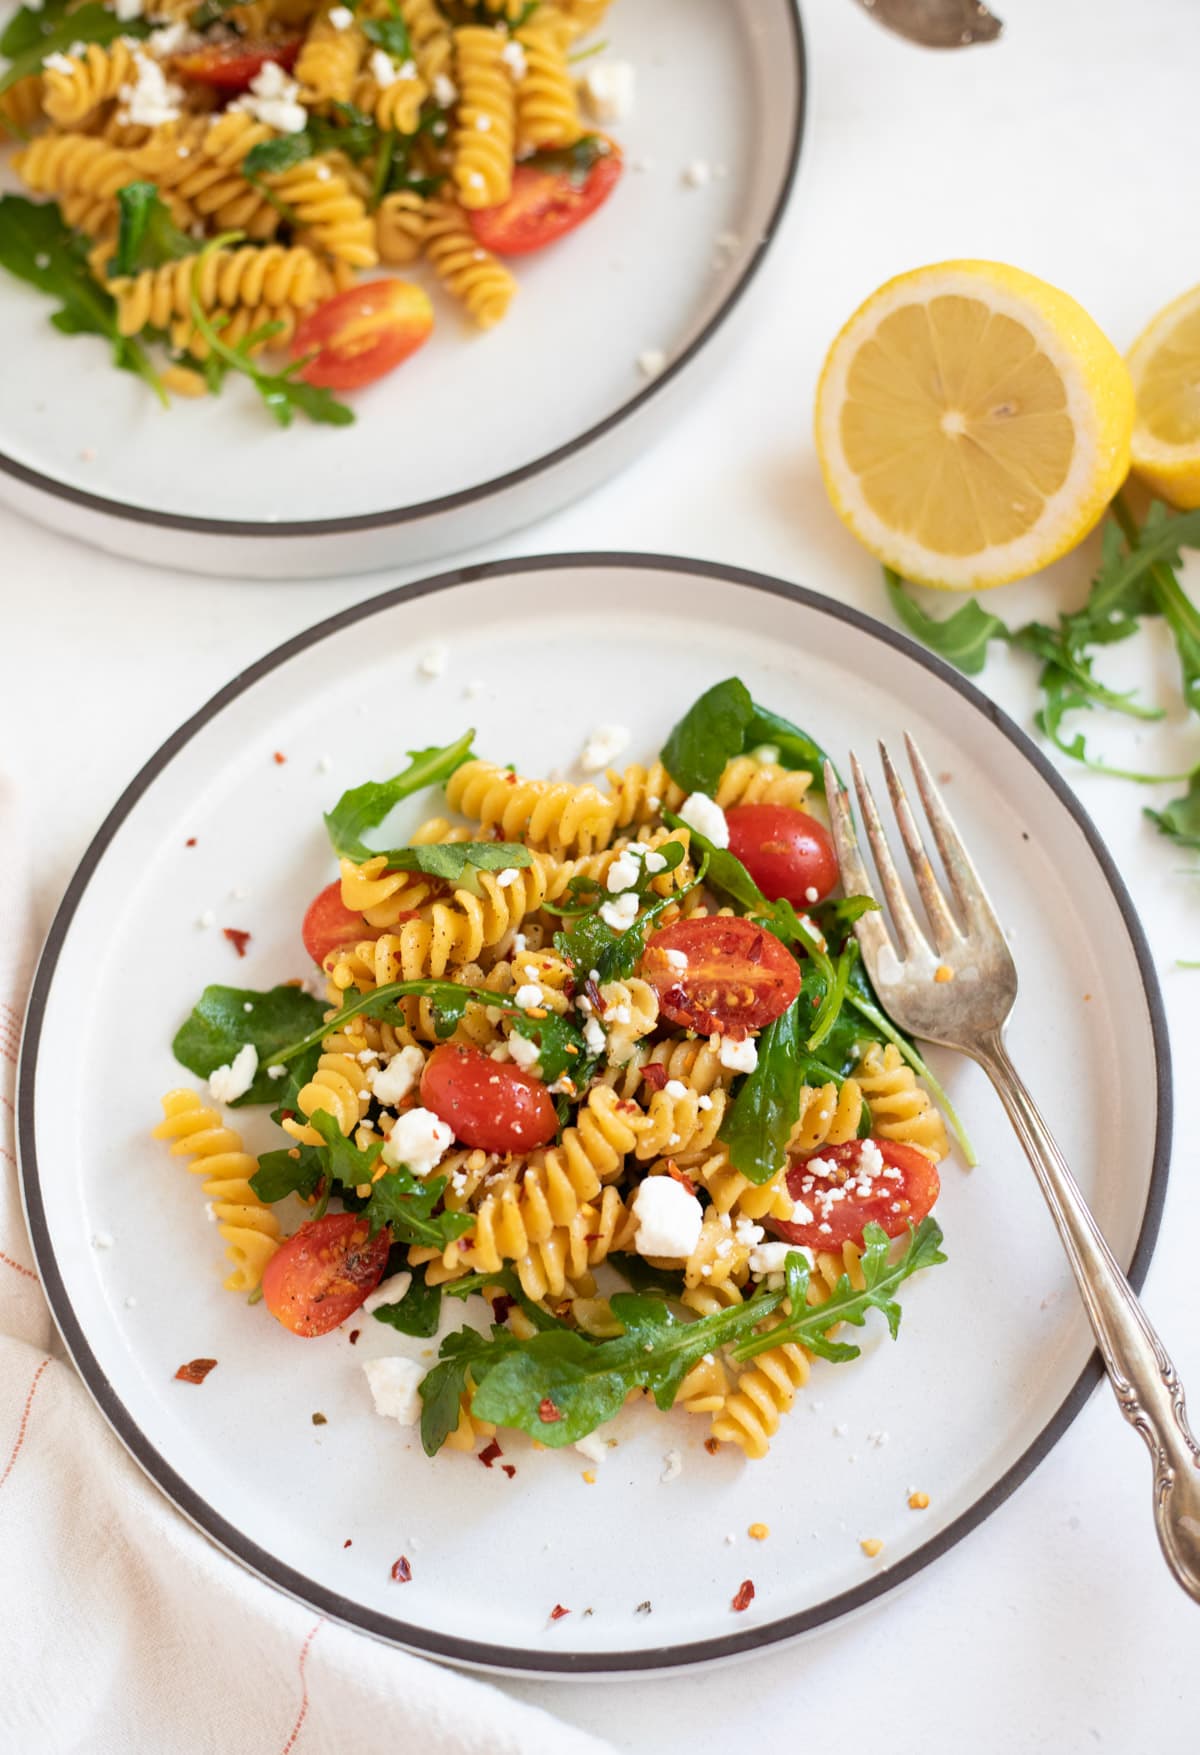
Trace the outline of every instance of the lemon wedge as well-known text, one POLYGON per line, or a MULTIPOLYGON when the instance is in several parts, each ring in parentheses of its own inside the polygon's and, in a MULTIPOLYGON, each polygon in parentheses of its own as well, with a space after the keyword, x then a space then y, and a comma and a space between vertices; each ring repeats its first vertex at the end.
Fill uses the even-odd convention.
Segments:
POLYGON ((985 588, 1028 575, 1065 553, 1096 523, 1128 472, 1135 403, 1129 375, 1120 355, 1087 313, 1068 295, 1021 270, 985 261, 953 261, 914 270, 884 284, 855 312, 829 349, 816 394, 815 438, 827 490, 836 512, 868 549, 911 581, 958 590, 985 588))
POLYGON ((1132 449, 1134 469, 1153 491, 1181 509, 1200 507, 1200 286, 1176 299, 1154 317, 1128 353, 1128 364, 1134 386, 1137 412, 1132 449))

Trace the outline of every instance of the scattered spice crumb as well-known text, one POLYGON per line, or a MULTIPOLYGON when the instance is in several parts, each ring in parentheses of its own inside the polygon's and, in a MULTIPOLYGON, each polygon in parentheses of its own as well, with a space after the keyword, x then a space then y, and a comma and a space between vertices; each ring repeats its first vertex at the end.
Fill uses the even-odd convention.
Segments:
POLYGON ((348 1340, 351 1345, 356 1344, 361 1335, 361 1330, 356 1328, 350 1331, 348 1335, 348 1340))
POLYGON ((195 847, 197 844, 197 837, 191 836, 186 839, 185 844, 186 847, 195 847))
POLYGON ((391 1579, 395 1582, 403 1583, 411 1581, 413 1575, 411 1565, 407 1557, 402 1554, 393 1565, 390 1572, 391 1579))
POLYGON ((517 1471, 514 1465, 507 1463, 501 1463, 502 1470, 506 1475, 510 1479, 514 1477, 517 1471))
POLYGON ((327 1417, 321 1412, 314 1412, 311 1417, 312 1424, 315 1426, 321 1426, 327 1423, 327 1417))
POLYGON ((720 1441, 714 1437, 710 1437, 705 1440, 704 1447, 709 1454, 715 1455, 719 1451, 720 1445, 720 1441))
POLYGON ((478 1459, 486 1468, 491 1469, 495 1461, 503 1455, 501 1447, 494 1437, 478 1455, 478 1459))
POLYGON ((747 1533, 753 1539, 760 1541, 765 1540, 769 1535, 769 1526, 764 1523, 756 1522, 750 1525, 747 1533))
POLYGON ((637 1605, 635 1612, 638 1614, 648 1615, 652 1613, 652 1605, 650 1600, 645 1600, 637 1605))
POLYGON ((217 1359, 198 1358, 180 1366, 174 1375, 177 1380, 199 1385, 203 1383, 208 1375, 217 1365, 217 1359))
POLYGON ((586 1470, 582 1472, 582 1478, 585 1483, 591 1485, 596 1483, 596 1476, 593 1470, 586 1470))
POLYGON ((250 940, 251 935, 249 931, 230 928, 223 928, 223 936, 232 943, 239 958, 244 958, 246 954, 246 946, 250 940))
POLYGON ((555 1423, 561 1419, 561 1412, 557 1406, 550 1397, 543 1397, 539 1405, 539 1418, 542 1423, 555 1423))
POLYGON ((909 1496, 907 1502, 910 1509, 917 1510, 923 1510, 929 1507, 930 1502, 929 1495, 921 1491, 912 1491, 909 1496))
POLYGON ((556 1604, 550 1613, 549 1620, 556 1621, 570 1614, 571 1611, 567 1608, 560 1604, 556 1604))
POLYGON ((583 1618, 587 1618, 594 1615, 594 1609, 591 1607, 587 1607, 582 1613, 583 1618))
POLYGON ((937 777, 940 784, 949 784, 953 779, 953 775, 951 771, 947 770, 940 772, 937 777))
POLYGON ((287 759, 281 751, 274 751, 273 758, 276 765, 284 765, 287 759))
POLYGON ((860 1540, 860 1546, 864 1554, 870 1558, 875 1558, 882 1552, 884 1544, 880 1538, 865 1538, 860 1540))
POLYGON ((1084 1002, 1090 1002, 1092 999, 1092 995, 1089 993, 1084 993, 1083 998, 1084 1002))
POLYGON ((934 980, 938 983, 946 983, 954 980, 954 972, 947 964, 940 964, 935 971, 934 980))
POLYGON ((346 1549, 350 1548, 352 1544, 352 1538, 346 1538, 343 1544, 343 1548, 346 1549))
POLYGON ((749 1607, 755 1596, 755 1588, 753 1582, 749 1579, 745 1579, 741 1584, 731 1601, 731 1608, 737 1612, 743 1611, 749 1607))

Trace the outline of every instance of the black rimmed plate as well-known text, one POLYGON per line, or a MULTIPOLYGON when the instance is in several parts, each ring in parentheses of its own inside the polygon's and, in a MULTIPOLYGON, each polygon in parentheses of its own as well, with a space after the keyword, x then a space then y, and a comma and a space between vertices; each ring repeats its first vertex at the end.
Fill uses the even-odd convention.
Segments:
MULTIPOLYGON (((360 1338, 300 1342, 220 1287, 220 1250, 195 1182, 149 1136, 160 1092, 181 1081, 168 1040, 205 981, 268 985, 304 970, 296 928, 304 904, 333 871, 319 816, 346 785, 394 771, 405 749, 477 729, 477 748, 532 773, 570 767, 597 721, 630 727, 629 759, 651 757, 679 712, 711 682, 736 670, 759 699, 807 726, 836 756, 909 728, 929 755, 1011 935, 1023 985, 1010 1043, 1119 1256, 1140 1283, 1160 1218, 1170 1138, 1170 1069, 1158 989, 1134 910, 1102 844, 1068 789, 1021 733, 970 684, 896 634, 829 600, 761 576, 689 561, 605 555, 541 558, 451 572, 351 609, 292 641, 233 682, 156 753, 116 806, 71 883, 37 974, 21 1071, 20 1128, 24 1185, 39 1270, 67 1343, 93 1395, 124 1442, 174 1503, 240 1561, 325 1613, 419 1652, 515 1673, 578 1674, 667 1669, 760 1648, 847 1614, 929 1564, 999 1504, 1061 1435, 1097 1380, 1090 1335, 1034 1181, 981 1073, 949 1055, 936 1064, 979 1149, 979 1169, 945 1164, 940 1214, 949 1262, 906 1285, 899 1342, 872 1317, 858 1362, 817 1366, 764 1463, 704 1450, 705 1419, 627 1408, 606 1461, 508 1445, 514 1478, 460 1454, 427 1460, 413 1431, 375 1416, 360 1366, 365 1355, 423 1348, 367 1320, 360 1338), (221 1361, 201 1389, 174 1382, 176 1366, 198 1355, 221 1361), (226 925, 252 933, 244 963, 219 932, 226 925), (729 1605, 746 1577, 757 1591, 745 1613, 729 1605), (403 1552, 414 1580, 395 1585, 388 1570, 403 1552), (931 1498, 919 1515, 906 1505, 912 1487, 931 1498), (747 1525, 762 1521, 771 1538, 748 1542, 747 1525)), ((251 1143, 267 1137, 250 1111, 251 1143)))

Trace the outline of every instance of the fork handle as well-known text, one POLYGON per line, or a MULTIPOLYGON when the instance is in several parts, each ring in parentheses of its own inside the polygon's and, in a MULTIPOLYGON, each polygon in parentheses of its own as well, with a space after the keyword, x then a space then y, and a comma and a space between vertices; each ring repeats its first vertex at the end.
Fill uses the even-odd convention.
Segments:
POLYGON ((995 1086, 1035 1172, 1065 1248, 1123 1417, 1145 1438, 1154 1464, 1154 1515, 1161 1548, 1171 1571, 1187 1593, 1200 1603, 1200 1451, 1188 1426, 1184 1391, 1173 1364, 1090 1211, 1047 1126, 1011 1060, 998 1030, 976 1047, 975 1055, 995 1086))

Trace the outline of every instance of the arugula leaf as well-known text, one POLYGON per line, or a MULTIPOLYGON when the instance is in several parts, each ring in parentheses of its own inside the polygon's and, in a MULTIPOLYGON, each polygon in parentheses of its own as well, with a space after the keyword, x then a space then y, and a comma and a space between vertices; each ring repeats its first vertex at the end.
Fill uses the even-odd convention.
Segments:
POLYGON ((415 871, 452 882, 461 878, 469 867, 490 872, 531 866, 532 858, 529 849, 522 844, 507 842, 461 842, 415 846, 390 851, 387 856, 389 870, 415 871))
POLYGON ((510 1349, 521 1344, 501 1325, 494 1325, 491 1338, 467 1327, 444 1338, 439 1349, 439 1361, 419 1384, 419 1394, 422 1400, 421 1437, 424 1450, 430 1456, 436 1455, 450 1433, 454 1431, 460 1418, 462 1395, 466 1388, 468 1374, 484 1369, 485 1363, 498 1361, 510 1349))
POLYGON ((394 0, 390 0, 391 16, 383 18, 366 18, 359 21, 360 27, 369 41, 386 52, 400 66, 412 58, 412 47, 408 28, 400 14, 394 0))
POLYGON ((89 0, 65 16, 56 7, 50 19, 51 28, 45 31, 39 26, 36 38, 31 32, 39 14, 31 14, 24 8, 12 20, 0 40, 0 52, 10 56, 10 65, 0 77, 0 96, 20 80, 40 71, 46 58, 55 53, 69 53, 76 44, 108 45, 118 36, 141 39, 147 36, 152 27, 145 19, 122 20, 98 0, 89 0), (11 42, 14 32, 20 46, 15 50, 4 47, 5 42, 11 42))
POLYGON ((612 1254, 607 1257, 608 1264, 625 1279, 634 1290, 641 1293, 656 1293, 679 1300, 684 1290, 683 1271, 656 1267, 637 1254, 623 1251, 612 1254))
POLYGON ((859 955, 859 947, 856 939, 850 938, 837 958, 833 979, 828 984, 817 1013, 812 1032, 807 1040, 806 1047, 810 1053, 815 1052, 830 1036, 842 1011, 848 990, 849 977, 859 955))
POLYGON ((166 205, 161 199, 156 183, 137 180, 117 190, 119 225, 116 253, 108 266, 111 277, 131 275, 198 252, 202 246, 176 226, 166 205))
POLYGON ((403 1333, 421 1338, 430 1338, 437 1333, 440 1318, 442 1286, 428 1284, 424 1264, 411 1269, 412 1281, 404 1296, 396 1302, 376 1307, 373 1313, 377 1320, 403 1333))
POLYGON ((307 129, 261 141, 250 149, 242 161, 242 174, 252 181, 263 175, 282 173, 314 157, 315 147, 311 136, 307 129))
POLYGON ((322 1109, 309 1116, 310 1123, 324 1139, 330 1177, 351 1190, 369 1184, 371 1190, 361 1211, 367 1217, 371 1236, 389 1225, 393 1241, 442 1248, 475 1226, 473 1215, 434 1211, 447 1185, 447 1177, 433 1177, 423 1181, 414 1176, 405 1165, 389 1169, 375 1179, 381 1160, 382 1141, 363 1148, 342 1134, 335 1117, 322 1109))
POLYGON ((554 1316, 526 1294, 517 1274, 511 1266, 503 1266, 497 1271, 467 1275, 446 1284, 443 1289, 448 1294, 464 1300, 469 1295, 489 1287, 499 1287, 520 1308, 534 1327, 539 1330, 566 1329, 568 1325, 554 1316))
POLYGON ((1006 640, 1010 638, 1009 629, 998 617, 982 609, 977 600, 970 599, 946 618, 935 618, 922 609, 909 594, 899 574, 885 564, 883 571, 886 588, 894 611, 908 630, 927 647, 965 674, 976 675, 984 669, 989 644, 993 639, 1006 640))
MULTIPOLYGON (((634 973, 644 953, 646 935, 664 912, 701 883, 708 871, 705 858, 695 878, 681 889, 655 900, 627 929, 619 933, 608 926, 599 913, 603 898, 593 910, 580 916, 569 931, 555 933, 554 947, 588 977, 594 969, 598 985, 626 979, 634 973)), ((649 872, 644 865, 634 890, 641 901, 647 899, 655 878, 677 868, 684 855, 682 844, 667 842, 659 850, 669 862, 658 872, 649 872)), ((678 827, 680 819, 672 818, 672 825, 678 827)))
POLYGON ((1186 780, 1189 774, 1156 774, 1122 768, 1105 762, 1089 753, 1083 732, 1078 731, 1068 740, 1063 724, 1068 713, 1095 708, 1096 696, 1078 685, 1068 673, 1054 666, 1047 666, 1040 680, 1044 703, 1035 714, 1035 724, 1047 739, 1065 755, 1094 771, 1140 784, 1157 784, 1165 781, 1186 780))
POLYGON ((869 1222, 864 1229, 864 1247, 861 1259, 864 1287, 857 1292, 843 1273, 826 1303, 811 1307, 806 1300, 809 1270, 802 1256, 791 1252, 785 1261, 789 1311, 770 1331, 735 1341, 732 1350, 735 1358, 743 1362, 784 1343, 795 1343, 835 1363, 856 1358, 861 1350, 855 1345, 829 1340, 829 1329, 844 1322, 862 1327, 871 1307, 882 1311, 893 1339, 897 1339, 902 1310, 894 1295, 899 1285, 916 1272, 947 1260, 941 1249, 943 1234, 936 1220, 927 1216, 918 1227, 910 1227, 905 1251, 894 1263, 890 1259, 890 1241, 880 1225, 869 1222))
POLYGON ((306 1197, 314 1194, 325 1173, 320 1149, 309 1145, 301 1145, 288 1149, 282 1149, 261 1154, 258 1161, 258 1169, 250 1179, 250 1185, 259 1199, 269 1204, 277 1202, 294 1193, 306 1197))
POLYGON ((1182 849, 1200 849, 1200 768, 1191 775, 1187 791, 1164 806, 1161 812, 1146 807, 1144 813, 1160 832, 1182 849))
POLYGON ((767 1183, 785 1162, 787 1142, 799 1116, 800 1094, 804 1081, 799 998, 757 1038, 758 1058, 755 1070, 746 1077, 726 1115, 719 1134, 728 1148, 730 1163, 754 1184, 767 1183))
POLYGON ((119 332, 115 300, 93 277, 87 262, 87 242, 67 227, 55 203, 35 203, 14 195, 0 196, 0 266, 61 302, 49 320, 64 334, 95 334, 109 339, 114 365, 143 377, 166 407, 167 396, 142 346, 119 332))
POLYGON ((713 686, 700 696, 669 734, 660 756, 673 780, 689 794, 696 790, 713 796, 726 762, 744 748, 746 728, 754 711, 749 691, 739 678, 731 677, 713 686))
POLYGON ((808 734, 783 717, 754 702, 752 716, 746 728, 744 750, 751 750, 768 744, 778 752, 778 764, 788 769, 809 771, 812 777, 812 791, 824 795, 824 764, 828 757, 824 749, 808 734))
POLYGON ((410 752, 410 765, 399 774, 384 782, 367 782, 344 793, 332 810, 323 816, 335 854, 359 862, 377 856, 362 840, 363 833, 381 824, 398 802, 427 786, 443 783, 464 762, 470 759, 474 730, 469 730, 453 744, 410 752))
POLYGON ((0 33, 0 55, 7 59, 12 59, 43 40, 55 27, 67 11, 70 0, 46 0, 40 8, 23 5, 16 11, 0 33))
POLYGON ((252 1042, 258 1053, 258 1067, 253 1084, 235 1106, 277 1102, 280 1093, 278 1082, 268 1076, 267 1068, 282 1061, 281 1051, 300 1033, 319 1025, 319 1033, 306 1039, 306 1045, 319 1047, 320 1038, 334 1026, 322 1023, 327 1006, 299 988, 283 984, 265 992, 212 985, 206 987, 192 1012, 175 1036, 171 1047, 176 1059, 191 1072, 204 1079, 221 1066, 229 1065, 244 1044, 252 1042))

